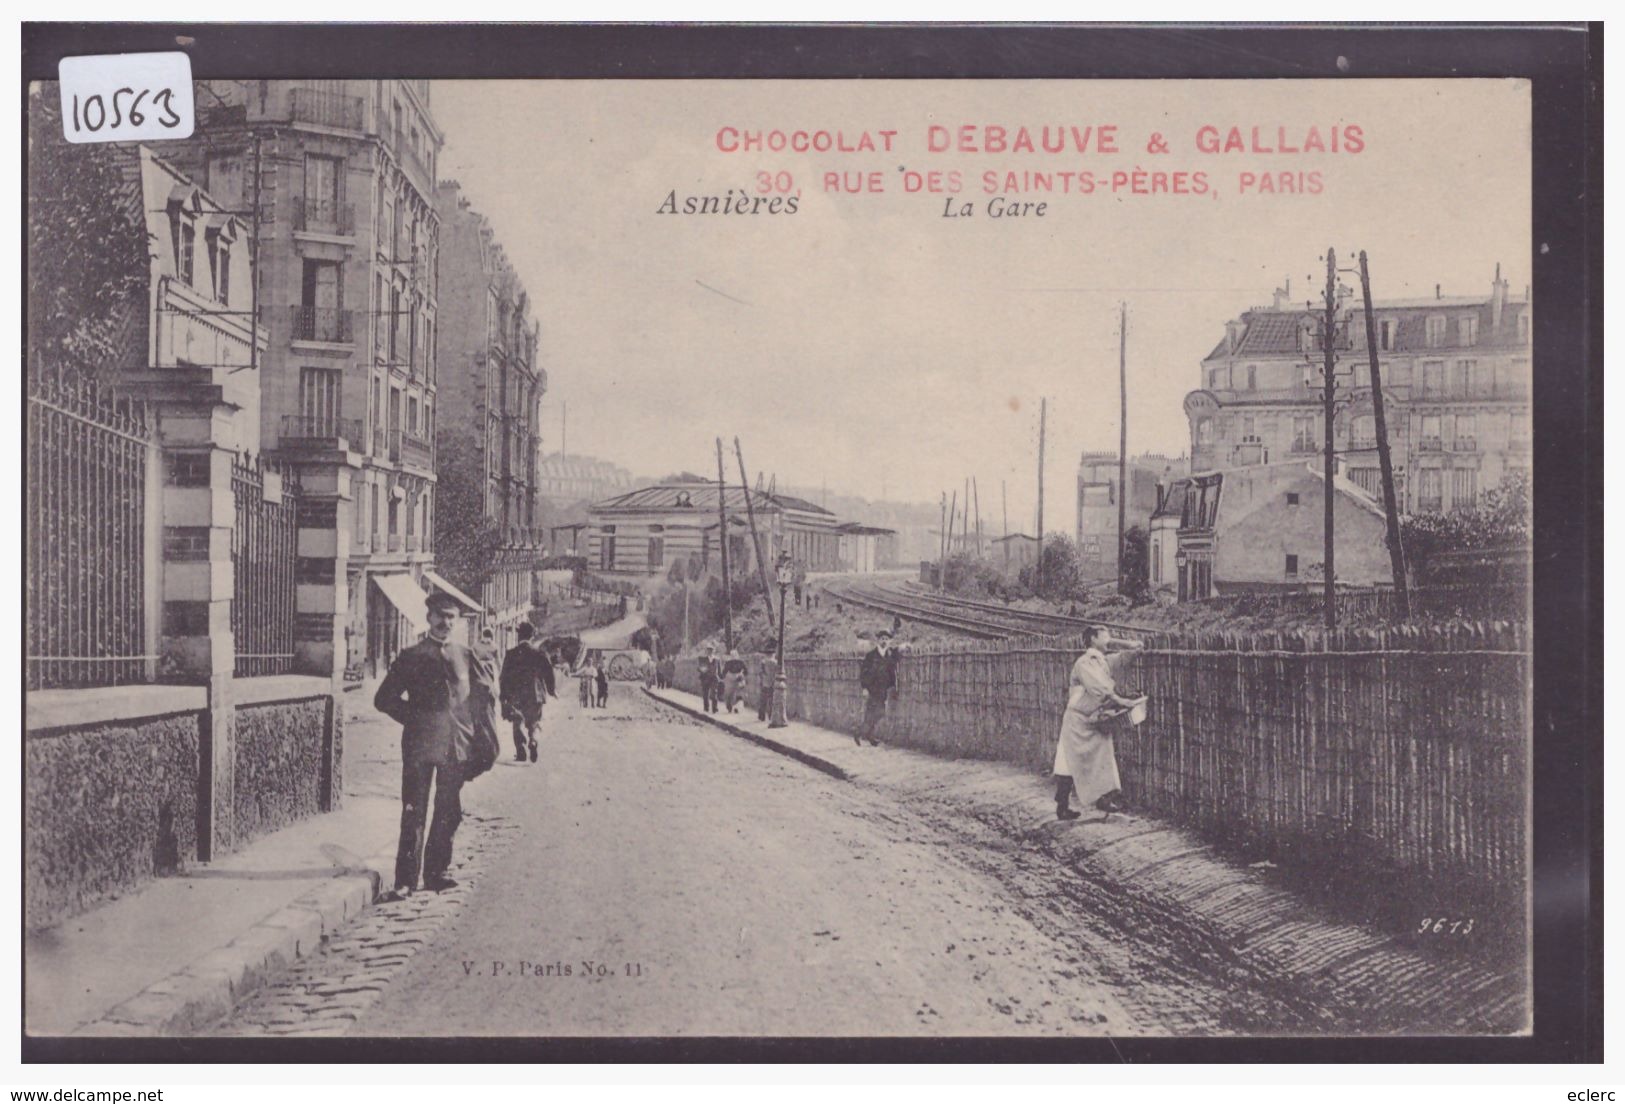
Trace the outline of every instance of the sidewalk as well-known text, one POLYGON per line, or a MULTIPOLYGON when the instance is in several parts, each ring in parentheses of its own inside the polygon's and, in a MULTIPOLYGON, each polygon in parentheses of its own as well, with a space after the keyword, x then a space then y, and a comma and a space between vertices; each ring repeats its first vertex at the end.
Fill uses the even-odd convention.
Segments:
POLYGON ((293 960, 319 946, 322 936, 369 906, 391 878, 399 822, 398 727, 370 710, 371 687, 345 695, 345 796, 340 810, 318 815, 261 838, 217 862, 191 865, 183 874, 156 879, 123 896, 48 929, 25 934, 25 1030, 32 1035, 141 1035, 189 1033, 228 1012, 236 1001, 293 960))
POLYGON ((1493 971, 1444 949, 1410 946, 1384 931, 1338 921, 1272 881, 1268 869, 1244 866, 1222 856, 1192 832, 1132 812, 1107 815, 1091 809, 1074 822, 1056 820, 1051 786, 1019 768, 991 761, 946 759, 902 748, 856 746, 851 736, 796 721, 774 730, 741 705, 740 713, 705 714, 700 697, 682 691, 645 689, 650 696, 755 743, 793 757, 835 777, 883 788, 961 819, 968 817, 1004 839, 1050 856, 1074 870, 1086 884, 1079 906, 1107 914, 1129 931, 1149 923, 1172 930, 1217 969, 1231 970, 1238 986, 1265 987, 1296 1002, 1309 1019, 1339 1011, 1357 1013, 1373 1034, 1513 1034, 1530 1030, 1531 1012, 1525 977, 1493 971))

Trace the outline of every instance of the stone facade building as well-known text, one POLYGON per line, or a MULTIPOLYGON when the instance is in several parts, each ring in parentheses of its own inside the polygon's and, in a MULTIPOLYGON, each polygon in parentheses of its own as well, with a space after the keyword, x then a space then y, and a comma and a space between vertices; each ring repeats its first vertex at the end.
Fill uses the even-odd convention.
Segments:
POLYGON ((299 469, 312 536, 301 538, 301 648, 334 650, 352 676, 380 673, 394 654, 423 630, 416 608, 404 610, 390 597, 435 584, 423 574, 433 561, 439 220, 433 203, 436 159, 442 140, 429 108, 429 82, 420 80, 202 81, 198 132, 173 152, 230 208, 260 211, 258 310, 270 337, 260 370, 263 405, 261 424, 264 446, 299 469))
POLYGON ((489 221, 472 207, 456 182, 443 182, 435 193, 441 228, 441 416, 438 445, 444 453, 476 458, 473 466, 455 476, 471 484, 459 493, 471 493, 476 483, 485 514, 502 529, 502 542, 479 599, 486 609, 487 623, 497 630, 499 642, 507 643, 518 623, 530 619, 538 572, 546 551, 538 478, 541 455, 541 404, 548 387, 548 373, 538 362, 539 327, 533 318, 528 294, 508 261, 489 221))
MULTIPOLYGON (((1084 452, 1080 458, 1077 480, 1077 517, 1076 540, 1081 571, 1089 578, 1116 578, 1118 565, 1119 475, 1118 455, 1113 452, 1084 452)), ((1157 504, 1157 486, 1177 474, 1184 474, 1187 462, 1185 457, 1169 458, 1158 453, 1130 457, 1126 465, 1129 489, 1125 523, 1131 528, 1144 525, 1157 504)))
MULTIPOLYGON (((1402 513, 1439 512, 1470 508, 1511 471, 1528 470, 1531 447, 1530 403, 1532 304, 1529 296, 1512 298, 1498 267, 1488 295, 1451 296, 1375 302, 1374 307, 1387 421, 1402 513)), ((1184 405, 1190 428, 1192 473, 1320 454, 1324 441, 1318 324, 1314 312, 1290 301, 1290 288, 1277 290, 1272 306, 1254 308, 1226 324, 1226 334, 1202 362, 1200 388, 1187 394, 1184 405)), ((1349 479, 1372 494, 1381 495, 1363 310, 1356 297, 1345 297, 1338 310, 1347 334, 1337 364, 1344 397, 1353 399, 1335 418, 1333 446, 1346 460, 1349 479)))
MULTIPOLYGON (((1163 491, 1150 520, 1149 551, 1151 587, 1174 587, 1180 602, 1251 590, 1297 589, 1320 582, 1324 557, 1324 476, 1312 460, 1293 459, 1193 475, 1170 483, 1163 491)), ((1333 480, 1336 577, 1341 584, 1367 586, 1392 582, 1383 509, 1373 497, 1339 474, 1333 480)))

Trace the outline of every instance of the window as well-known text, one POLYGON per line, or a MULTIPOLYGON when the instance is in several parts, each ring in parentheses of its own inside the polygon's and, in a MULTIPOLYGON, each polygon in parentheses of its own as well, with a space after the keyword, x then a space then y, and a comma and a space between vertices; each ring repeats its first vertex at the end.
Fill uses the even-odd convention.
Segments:
POLYGON ((189 287, 193 284, 195 272, 195 244, 196 230, 194 220, 184 212, 177 212, 175 227, 175 240, 177 277, 189 287))
POLYGON ((1451 394, 1455 397, 1468 397, 1477 395, 1481 380, 1476 360, 1459 360, 1454 363, 1451 380, 1451 394))
POLYGON ((1436 513, 1442 511, 1442 470, 1437 468, 1423 468, 1418 475, 1418 488, 1417 507, 1419 512, 1436 513))
POLYGON ((307 424, 306 432, 312 435, 336 435, 335 421, 339 416, 341 372, 335 369, 303 367, 300 371, 300 414, 307 424))
POLYGON ((1249 364, 1246 370, 1246 388, 1250 390, 1256 389, 1257 385, 1257 366, 1249 364))
POLYGON ((1229 389, 1231 385, 1231 370, 1229 366, 1224 366, 1210 369, 1210 389, 1229 389))
POLYGON ((334 229, 338 228, 341 173, 341 162, 335 158, 307 153, 305 160, 305 224, 307 229, 334 229))
POLYGON ((1442 315, 1436 315, 1427 317, 1425 325, 1425 345, 1429 348, 1436 348, 1444 345, 1447 327, 1447 319, 1442 315))
POLYGON ((1475 315, 1469 316, 1463 316, 1458 319, 1458 344, 1464 346, 1476 345, 1479 318, 1475 315))
POLYGON ((1527 310, 1518 313, 1517 322, 1517 330, 1518 340, 1523 343, 1528 343, 1530 336, 1530 316, 1527 310))
POLYGON ((213 293, 217 301, 224 303, 228 302, 230 287, 230 244, 223 238, 218 230, 209 230, 206 235, 213 293))
POLYGON ((1443 383, 1444 365, 1442 361, 1423 361, 1422 366, 1422 393, 1424 397, 1433 398, 1441 397, 1443 393, 1443 383))
POLYGON ((1441 416, 1436 414, 1426 414, 1421 417, 1421 440, 1418 447, 1425 450, 1438 450, 1441 446, 1441 416))
POLYGON ((408 396, 407 429, 409 433, 415 434, 419 431, 418 416, 419 406, 417 396, 408 396))
POLYGON ((1380 321, 1379 332, 1380 350, 1385 351, 1391 351, 1396 347, 1397 328, 1398 324, 1396 320, 1390 319, 1380 321))
POLYGON ((1366 448, 1374 448, 1376 444, 1375 415, 1363 414, 1354 416, 1351 422, 1351 448, 1359 449, 1366 448))
POLYGON ((400 534, 399 500, 391 497, 388 508, 388 534, 392 539, 400 534))
POLYGON ((1451 508, 1453 512, 1470 510, 1476 508, 1477 482, 1477 470, 1469 468, 1457 468, 1452 471, 1452 491, 1451 508))
POLYGON ((664 549, 663 526, 651 525, 648 543, 648 553, 647 558, 648 566, 651 570, 663 566, 664 562, 664 549))
POLYGON ((1454 424, 1454 448, 1458 451, 1471 451, 1476 450, 1476 419, 1474 415, 1469 414, 1455 415, 1454 424))
POLYGON ((1526 412, 1514 412, 1510 415, 1509 424, 1509 442, 1513 447, 1527 448, 1530 443, 1530 415, 1526 412))
POLYGON ((615 565, 615 526, 604 526, 601 531, 599 540, 600 562, 600 568, 604 570, 612 570, 615 565))
POLYGON ((1293 429, 1292 452, 1313 452, 1316 447, 1314 437, 1314 416, 1294 416, 1292 420, 1293 429))
POLYGON ((379 487, 375 482, 371 488, 371 533, 373 542, 376 543, 379 533, 380 516, 379 503, 379 487))
POLYGON ((392 365, 398 363, 399 333, 399 321, 401 313, 401 293, 398 287, 391 287, 389 295, 388 336, 386 349, 388 362, 392 365))
POLYGON ((1296 506, 1300 504, 1300 496, 1299 492, 1286 492, 1286 504, 1290 506, 1296 506))
POLYGON ((1197 441, 1199 445, 1205 446, 1211 444, 1213 433, 1213 423, 1211 418, 1203 418, 1197 421, 1197 441))
POLYGON ((1285 573, 1288 578, 1295 578, 1298 573, 1298 567, 1299 557, 1295 554, 1285 554, 1285 573))
POLYGON ((306 259, 303 264, 300 320, 294 336, 296 340, 328 342, 340 342, 347 339, 342 322, 342 284, 340 267, 337 263, 306 259))

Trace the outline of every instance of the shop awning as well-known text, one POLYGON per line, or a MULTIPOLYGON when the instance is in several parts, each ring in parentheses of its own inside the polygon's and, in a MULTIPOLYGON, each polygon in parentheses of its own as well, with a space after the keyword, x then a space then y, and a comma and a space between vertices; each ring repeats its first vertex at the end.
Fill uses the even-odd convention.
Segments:
POLYGON ((424 579, 437 589, 445 593, 460 603, 471 613, 478 614, 485 612, 483 607, 477 602, 434 571, 425 569, 423 573, 424 579))
POLYGON ((373 580, 389 602, 399 611, 418 632, 426 632, 428 628, 427 611, 427 597, 421 586, 407 573, 373 574, 373 580))

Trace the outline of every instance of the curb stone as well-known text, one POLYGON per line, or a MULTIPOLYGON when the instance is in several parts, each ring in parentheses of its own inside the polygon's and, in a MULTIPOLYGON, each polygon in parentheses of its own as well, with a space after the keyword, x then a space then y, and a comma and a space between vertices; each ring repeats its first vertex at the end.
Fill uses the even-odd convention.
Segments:
POLYGON ((182 970, 155 983, 71 1034, 82 1036, 160 1036, 193 1034, 231 1013, 235 1005, 299 959, 316 951, 337 929, 373 905, 390 880, 394 846, 368 859, 361 870, 350 870, 309 891, 262 920, 228 944, 208 952, 182 970))
POLYGON ((655 693, 649 687, 642 687, 643 691, 650 699, 707 722, 745 740, 801 762, 842 781, 850 781, 848 772, 827 759, 777 741, 733 724, 679 702, 673 701, 655 693))

